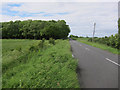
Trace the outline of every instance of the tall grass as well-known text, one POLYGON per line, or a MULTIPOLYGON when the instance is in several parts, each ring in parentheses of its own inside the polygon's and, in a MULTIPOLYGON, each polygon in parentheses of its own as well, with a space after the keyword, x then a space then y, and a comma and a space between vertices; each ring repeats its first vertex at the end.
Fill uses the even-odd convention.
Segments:
POLYGON ((39 40, 28 41, 25 40, 23 41, 21 40, 16 41, 12 40, 11 41, 15 43, 9 43, 9 46, 7 42, 11 42, 10 41, 4 40, 3 41, 3 50, 4 54, 3 59, 3 76, 2 80, 3 80, 2 84, 3 88, 79 88, 79 86, 76 73, 77 59, 76 61, 73 57, 72 59, 72 53, 70 52, 70 48, 69 41, 67 40, 55 40, 56 45, 50 44, 49 45, 49 41, 45 40, 43 48, 37 48, 40 50, 36 51, 30 51, 29 49, 31 46, 31 44, 36 47, 38 46, 40 42, 39 40), (21 45, 25 45, 26 46, 21 46, 21 50, 20 51, 15 49, 18 45, 20 41, 21 43, 21 45), (15 50, 11 51, 11 48, 15 50), (8 46, 9 47, 4 47, 4 46, 8 46), (9 57, 8 59, 6 58, 9 57), (25 42, 29 42, 27 43, 25 42), (10 57, 9 55, 10 53, 10 57), (7 50, 4 50, 5 49, 7 50))

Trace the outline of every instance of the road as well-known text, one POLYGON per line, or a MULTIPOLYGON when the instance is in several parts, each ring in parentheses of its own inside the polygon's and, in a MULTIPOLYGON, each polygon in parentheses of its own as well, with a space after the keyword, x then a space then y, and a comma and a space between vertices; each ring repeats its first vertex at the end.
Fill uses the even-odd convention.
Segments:
POLYGON ((118 63, 118 55, 113 54, 103 50, 81 43, 74 40, 70 40, 70 42, 73 54, 73 57, 77 58, 79 61, 78 60, 78 65, 77 72, 79 81, 81 88, 118 88, 118 69, 120 66, 118 63))

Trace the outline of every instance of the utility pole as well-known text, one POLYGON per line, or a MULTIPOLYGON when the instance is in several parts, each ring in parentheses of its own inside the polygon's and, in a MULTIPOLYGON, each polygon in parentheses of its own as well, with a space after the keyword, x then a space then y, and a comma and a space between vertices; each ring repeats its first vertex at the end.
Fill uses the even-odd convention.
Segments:
POLYGON ((94 38, 95 32, 96 23, 94 23, 94 28, 93 32, 92 43, 94 38))

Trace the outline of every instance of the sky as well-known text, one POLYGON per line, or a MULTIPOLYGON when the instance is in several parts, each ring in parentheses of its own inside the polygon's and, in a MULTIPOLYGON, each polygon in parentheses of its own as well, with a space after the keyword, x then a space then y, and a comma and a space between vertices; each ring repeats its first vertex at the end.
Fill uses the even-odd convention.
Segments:
MULTIPOLYGON (((64 2, 9 2, 5 1, 7 2, 2 2, 2 6, 0 12, 0 17, 3 19, 0 19, 0 22, 3 22, 19 20, 26 20, 30 19, 35 20, 65 20, 69 26, 71 30, 70 34, 76 35, 79 36, 87 36, 91 37, 92 36, 94 23, 96 23, 96 29, 95 36, 98 37, 108 36, 116 34, 118 31, 117 20, 118 22, 118 2, 96 2, 66 2, 68 1, 64 2)), ((1 7, 1 2, 0 5, 1 7)))

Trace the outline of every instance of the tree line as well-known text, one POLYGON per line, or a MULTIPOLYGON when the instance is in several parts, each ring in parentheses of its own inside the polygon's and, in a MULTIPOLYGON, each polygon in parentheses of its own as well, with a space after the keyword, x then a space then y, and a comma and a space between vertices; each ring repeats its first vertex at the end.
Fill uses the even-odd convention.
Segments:
POLYGON ((59 21, 51 20, 47 21, 37 20, 28 20, 22 21, 18 20, 16 21, 4 22, 0 23, 1 24, 3 24, 0 27, 0 33, 2 30, 2 38, 5 39, 40 39, 44 38, 47 39, 52 38, 56 39, 67 38, 68 34, 70 33, 70 29, 68 25, 65 24, 67 23, 63 20, 57 20, 59 21))
POLYGON ((117 32, 117 34, 109 36, 110 37, 104 36, 106 37, 99 37, 101 38, 97 37, 93 37, 95 38, 90 37, 86 36, 88 37, 79 37, 74 35, 70 35, 70 38, 74 40, 77 40, 79 38, 89 38, 87 39, 89 42, 93 42, 107 45, 108 46, 110 46, 114 48, 120 49, 120 42, 119 35, 117 32))
POLYGON ((119 39, 118 34, 114 34, 116 35, 112 35, 108 37, 107 36, 103 37, 100 38, 96 37, 92 40, 92 38, 89 38, 88 41, 93 42, 91 41, 101 43, 107 45, 107 46, 111 46, 111 47, 119 49, 120 47, 119 39))
POLYGON ((118 39, 119 49, 120 51, 120 19, 119 17, 118 24, 118 39))

